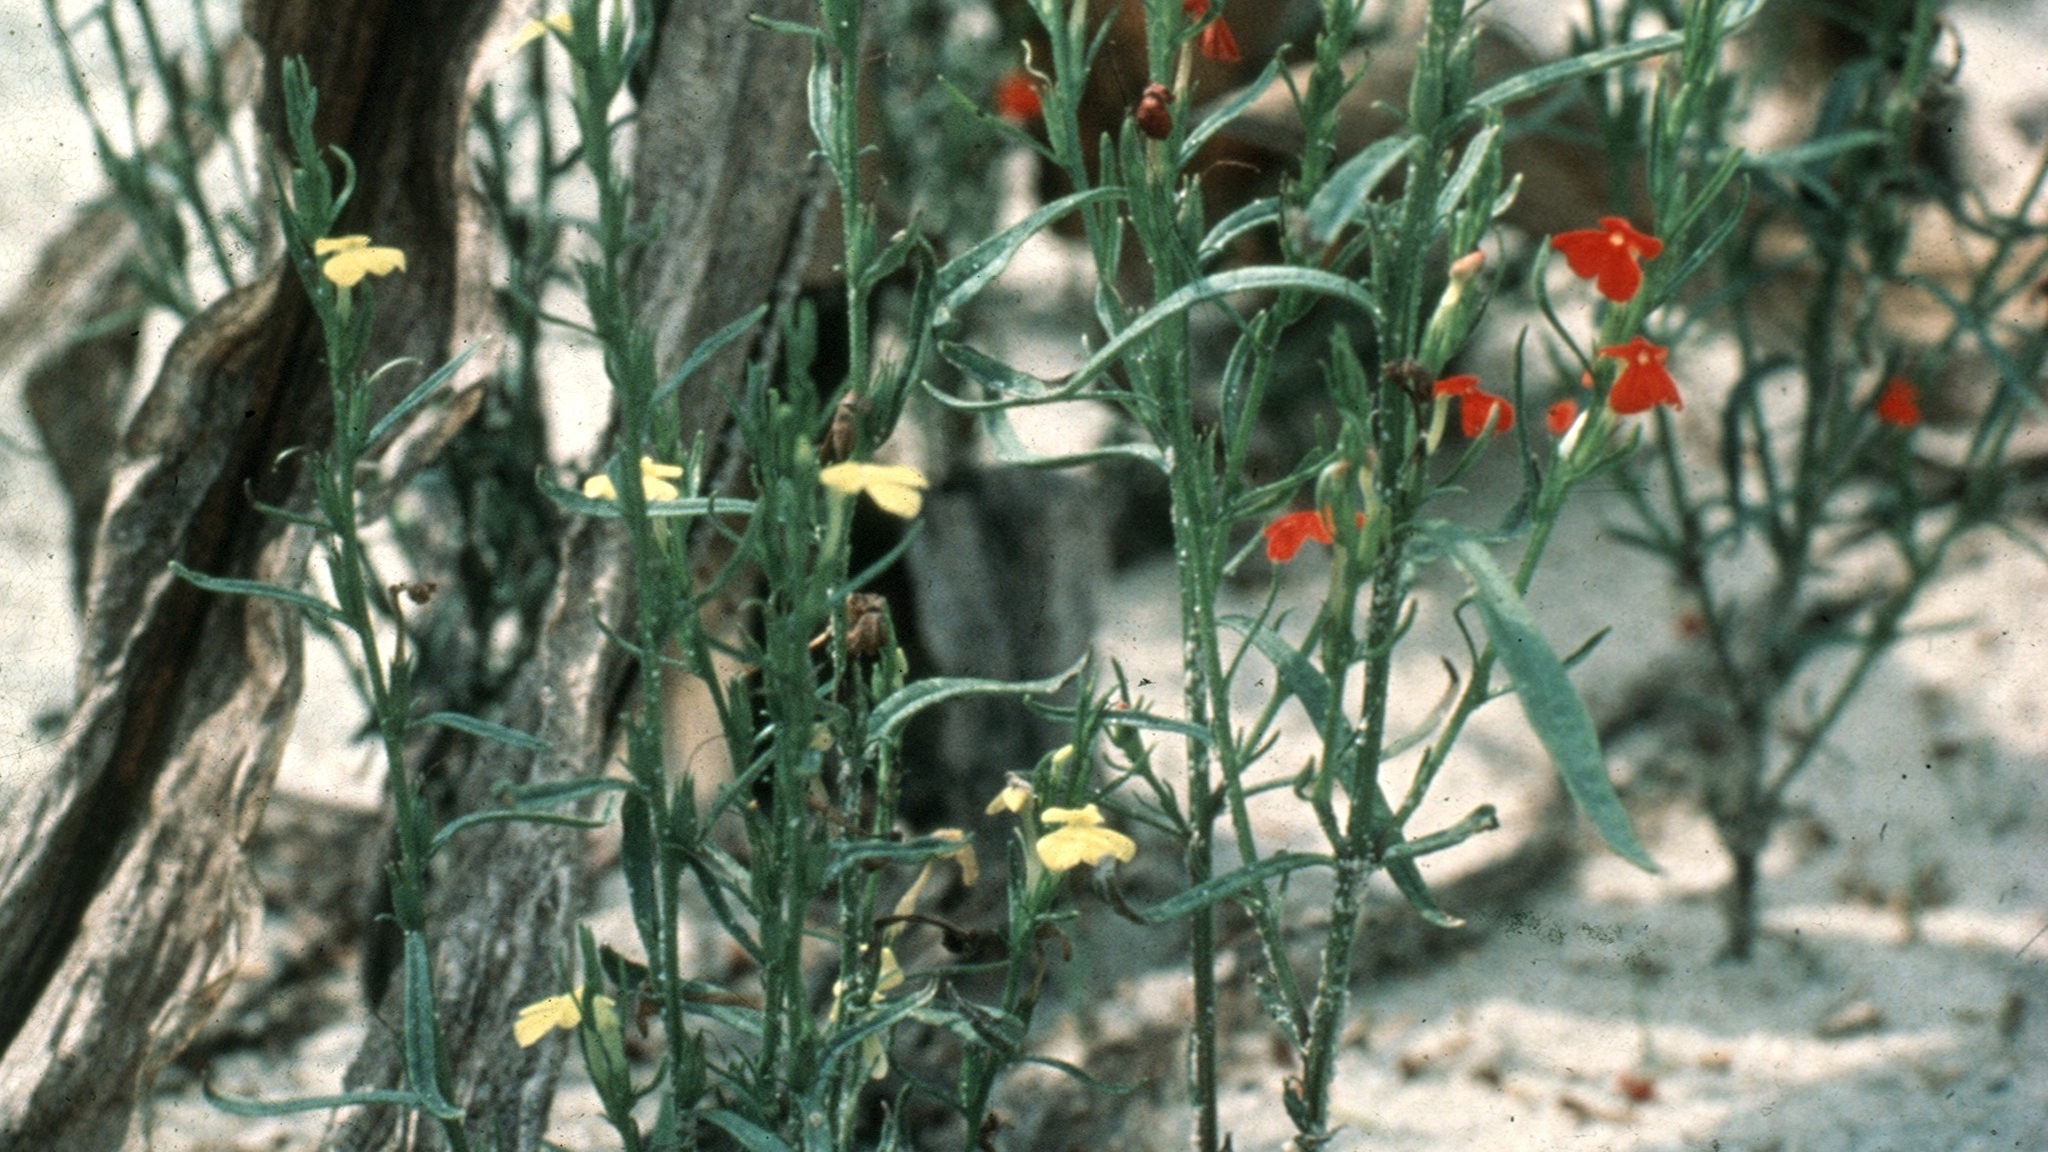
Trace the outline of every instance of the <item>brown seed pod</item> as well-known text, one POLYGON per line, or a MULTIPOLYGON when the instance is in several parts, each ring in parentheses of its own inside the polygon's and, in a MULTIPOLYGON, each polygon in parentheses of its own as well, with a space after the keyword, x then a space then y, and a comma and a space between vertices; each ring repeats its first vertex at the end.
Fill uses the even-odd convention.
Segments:
POLYGON ((866 400, 856 393, 849 392, 837 406, 819 449, 820 463, 828 465, 851 459, 856 444, 859 418, 867 408, 866 400))
POLYGON ((1163 140, 1172 132, 1172 115, 1169 106, 1174 98, 1172 93, 1164 84, 1152 83, 1145 88, 1132 116, 1140 130, 1151 139, 1163 140))
POLYGON ((846 603, 847 620, 846 649, 849 656, 864 658, 876 656, 889 642, 885 597, 870 593, 854 593, 848 596, 846 603))

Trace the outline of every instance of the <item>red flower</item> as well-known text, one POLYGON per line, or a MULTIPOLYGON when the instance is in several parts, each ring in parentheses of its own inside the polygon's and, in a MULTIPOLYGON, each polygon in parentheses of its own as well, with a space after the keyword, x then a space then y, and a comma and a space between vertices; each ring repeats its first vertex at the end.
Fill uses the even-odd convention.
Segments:
POLYGON ((1563 436, 1577 417, 1579 409, 1577 402, 1568 398, 1551 404, 1546 413, 1546 425, 1553 436, 1563 436))
MULTIPOLYGON (((1227 20, 1219 16, 1215 21, 1202 30, 1198 40, 1198 49, 1205 58, 1220 63, 1238 63, 1241 59, 1241 52, 1227 20)), ((1209 14, 1209 0, 1183 0, 1182 7, 1184 15, 1192 22, 1200 22, 1209 14)))
POLYGON ((1042 100, 1037 86, 1023 70, 1013 70, 997 80, 993 93, 992 106, 999 117, 1014 124, 1028 125, 1042 116, 1042 100))
POLYGON ((1633 228, 1625 218, 1601 217, 1601 228, 1568 232, 1552 237, 1551 246, 1564 254, 1573 272, 1581 277, 1595 279, 1598 290, 1611 301, 1625 302, 1633 298, 1641 284, 1642 274, 1639 261, 1656 257, 1663 249, 1660 241, 1633 228))
POLYGON ((1918 388, 1905 378, 1895 377, 1887 381, 1878 398, 1875 409, 1877 417, 1883 422, 1902 429, 1910 429, 1918 424, 1922 416, 1918 400, 1918 388))
POLYGON ((1601 356, 1621 360, 1624 365, 1609 394, 1609 405, 1618 415, 1630 415, 1644 412, 1661 403, 1680 410, 1683 405, 1675 381, 1664 367, 1669 351, 1637 335, 1628 344, 1604 347, 1598 351, 1601 356))
POLYGON ((1262 534, 1266 537, 1266 554, 1269 560, 1275 562, 1291 562, 1305 541, 1312 539, 1327 546, 1334 541, 1333 526, 1326 511, 1304 510, 1283 515, 1265 527, 1262 534))
POLYGON ((1460 401, 1460 426, 1466 438, 1476 438, 1484 431, 1489 418, 1497 406, 1501 413, 1493 430, 1496 434, 1508 431, 1513 427, 1515 414, 1513 404, 1503 398, 1486 393, 1478 388, 1478 377, 1473 375, 1457 375, 1438 380, 1433 387, 1435 397, 1457 397, 1460 401))
POLYGON ((1228 23, 1224 18, 1219 17, 1201 32, 1198 42, 1198 48, 1202 56, 1209 60, 1220 63, 1238 63, 1242 58, 1240 48, 1228 23))
POLYGON ((1492 430, 1495 435, 1513 429, 1515 412, 1512 402, 1476 389, 1460 397, 1460 410, 1461 428, 1466 438, 1476 438, 1483 433, 1496 408, 1500 413, 1492 430))

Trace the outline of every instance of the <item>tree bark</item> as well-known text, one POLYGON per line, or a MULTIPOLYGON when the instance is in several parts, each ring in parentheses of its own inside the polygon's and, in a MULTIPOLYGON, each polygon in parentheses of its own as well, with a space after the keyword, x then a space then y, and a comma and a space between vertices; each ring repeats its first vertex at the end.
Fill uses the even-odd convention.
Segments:
MULTIPOLYGON (((313 544, 307 530, 258 514, 250 500, 307 509, 311 492, 296 468, 274 464, 287 448, 325 446, 329 397, 311 313, 286 268, 275 268, 203 312, 181 335, 116 452, 87 587, 78 707, 56 768, 0 845, 0 1152, 119 1148, 140 1093, 219 1001, 256 908, 242 850, 261 815, 299 696, 301 630, 296 614, 267 601, 215 597, 174 578, 166 566, 175 559, 198 571, 297 586, 313 544)), ((443 359, 451 335, 475 330, 488 253, 459 244, 458 153, 470 56, 493 6, 468 0, 434 5, 251 3, 246 14, 269 49, 264 73, 273 83, 283 54, 306 54, 322 96, 318 135, 356 158, 360 186, 349 220, 373 221, 380 240, 406 248, 421 273, 385 286, 371 358, 443 359)), ((456 426, 486 366, 474 364, 450 403, 419 418, 384 455, 386 471, 396 480, 456 426)))
MULTIPOLYGON (((640 213, 665 225, 639 256, 640 324, 654 335, 660 371, 672 371, 702 339, 776 294, 803 260, 799 220, 808 195, 811 145, 802 97, 810 57, 805 42, 758 29, 743 5, 680 3, 667 7, 648 63, 634 174, 640 213)), ((520 1152, 539 1148, 566 1042, 556 1037, 524 1051, 513 1043, 512 1023, 520 1006, 560 991, 555 962, 581 903, 575 876, 582 841, 559 828, 499 824, 455 840, 450 866, 428 895, 440 1018, 453 1066, 452 1096, 466 1106, 470 1128, 520 1152)), ((595 623, 623 624, 633 609, 624 532, 609 521, 583 521, 569 529, 539 656, 516 686, 501 722, 541 735, 552 750, 537 757, 494 746, 479 750, 457 769, 456 812, 492 807, 498 781, 527 782, 594 774, 612 751, 632 665, 595 623)), ((741 340, 684 385, 678 398, 686 439, 699 430, 715 443, 758 343, 741 340)), ((331 1132, 326 1147, 341 1152, 442 1147, 438 1128, 410 1123, 389 1108, 349 1116, 331 1132)), ((398 987, 392 987, 377 1010, 390 1027, 373 1026, 347 1077, 351 1088, 394 1086, 402 1080, 398 987)), ((774 0, 754 7, 764 15, 796 20, 809 14, 807 0, 774 0)))

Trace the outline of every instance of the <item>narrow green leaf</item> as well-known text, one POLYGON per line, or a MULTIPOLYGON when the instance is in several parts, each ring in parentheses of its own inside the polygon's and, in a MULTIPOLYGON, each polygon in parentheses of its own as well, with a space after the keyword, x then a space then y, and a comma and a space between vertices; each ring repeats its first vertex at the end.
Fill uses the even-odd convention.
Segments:
POLYGON ((1284 690, 1299 700, 1320 733, 1328 710, 1328 680, 1303 651, 1296 649, 1277 632, 1245 616, 1233 615, 1220 618, 1217 622, 1249 637, 1252 644, 1274 664, 1284 690))
POLYGON ((676 394, 683 384, 728 344, 754 327, 766 313, 768 306, 763 303, 725 326, 699 343, 671 375, 653 393, 650 403, 657 410, 676 394))
POLYGON ((1388 859, 1384 866, 1397 888, 1415 911, 1427 922, 1437 927, 1451 929, 1462 928, 1466 921, 1444 911, 1429 890, 1414 860, 1410 858, 1388 859))
POLYGON ((1110 1095, 1126 1095, 1145 1084, 1143 1080, 1127 1083, 1113 1083, 1096 1078, 1072 1063, 1051 1057, 1027 1054, 1021 1054, 1016 1057, 1018 1062, 1037 1064, 1052 1068, 1067 1075, 1092 1091, 1110 1095))
POLYGON ((1057 402, 1075 397, 1125 357, 1133 345, 1149 338, 1153 329, 1204 302, 1244 292, 1293 290, 1326 297, 1351 305, 1376 322, 1382 318, 1379 300, 1359 282, 1319 269, 1281 265, 1260 265, 1211 274, 1186 284, 1132 320, 1092 354, 1083 366, 1058 385, 1036 395, 983 401, 970 401, 933 391, 934 398, 954 409, 971 411, 994 407, 1057 402))
POLYGON ((550 747, 547 743, 531 735, 466 714, 442 711, 428 714, 415 719, 413 724, 444 727, 527 751, 546 751, 550 747))
POLYGON ((1685 40, 1683 31, 1669 31, 1524 71, 1495 84, 1474 96, 1467 105, 1467 115, 1479 115, 1521 101, 1549 89, 1576 82, 1636 61, 1678 50, 1685 40))
POLYGON ((313 1111, 327 1111, 348 1107, 383 1105, 420 1109, 423 1103, 417 1094, 403 1090, 379 1090, 272 1101, 217 1095, 208 1084, 202 1083, 202 1097, 212 1106, 231 1115, 247 1118, 267 1118, 313 1111))
POLYGON ((961 851, 968 842, 929 837, 909 841, 867 839, 852 841, 834 841, 829 848, 830 859, 823 876, 823 882, 829 884, 851 868, 869 861, 888 861, 905 864, 918 864, 961 851))
POLYGON ((1440 192, 1435 205, 1435 213, 1438 220, 1447 222, 1467 193, 1477 176, 1489 150, 1495 147, 1501 132, 1501 124, 1491 123, 1468 142, 1460 164, 1440 192))
POLYGON ((1048 456, 1034 455, 1016 434, 1005 409, 989 409, 978 413, 984 433, 993 449, 996 462, 1000 464, 1045 469, 1075 467, 1115 458, 1135 459, 1165 471, 1165 456, 1155 445, 1139 442, 1111 443, 1087 451, 1048 456))
POLYGON ((498 809, 465 814, 444 825, 436 832, 429 845, 428 855, 431 859, 460 832, 479 825, 511 821, 592 829, 604 826, 609 822, 603 819, 579 817, 560 813, 537 812, 518 809, 498 809))
POLYGON ((918 992, 884 1001, 874 1006, 873 1014, 863 1017, 858 1025, 836 1031, 820 1053, 819 1061, 821 1068, 830 1069, 838 1061, 845 1058, 870 1037, 879 1035, 931 1003, 937 988, 929 986, 918 992))
POLYGON ((1332 866, 1334 862, 1330 857, 1317 854, 1282 852, 1250 865, 1210 879, 1140 913, 1139 917, 1145 922, 1153 924, 1165 923, 1227 899, 1246 889, 1278 876, 1308 867, 1332 866))
POLYGON ((404 1001, 403 1046, 407 1078, 421 1110, 441 1120, 456 1120, 462 1118, 463 1111, 445 1099, 440 1086, 440 1064, 438 1023, 431 978, 431 967, 424 935, 416 931, 406 931, 404 939, 404 1001))
POLYGON ((1227 246, 1243 234, 1268 225, 1277 225, 1281 218, 1281 203, 1278 197, 1263 197, 1235 210, 1218 222, 1202 240, 1197 253, 1197 266, 1205 266, 1222 255, 1227 246))
POLYGON ((621 866, 636 927, 644 943, 659 939, 660 910, 654 866, 655 852, 651 810, 646 800, 637 792, 627 794, 621 809, 621 866))
POLYGON ((338 609, 306 593, 281 586, 257 581, 209 576, 193 571, 174 559, 168 565, 178 577, 202 589, 224 594, 269 599, 297 607, 330 623, 346 625, 346 620, 338 609))
POLYGON ((1085 656, 1068 669, 1057 675, 1034 681, 1011 681, 958 677, 940 677, 918 681, 904 686, 877 704, 868 716, 868 734, 871 742, 893 740, 915 715, 932 706, 950 699, 975 696, 1020 696, 1052 693, 1062 688, 1080 672, 1089 658, 1085 656))
POLYGON ((576 779, 539 782, 521 785, 510 785, 501 781, 493 790, 493 796, 504 802, 520 807, 542 807, 583 798, 603 792, 633 790, 636 786, 630 781, 607 777, 585 777, 576 779))
POLYGON ((791 1146, 773 1133, 728 1110, 716 1109, 700 1113, 700 1118, 720 1128, 751 1152, 794 1152, 791 1146))
POLYGON ((453 376, 483 345, 479 343, 471 346, 430 374, 371 428, 365 441, 366 444, 375 444, 388 432, 421 406, 453 376))
POLYGON ((1636 837, 1606 771, 1594 724, 1560 661, 1510 581, 1478 538, 1458 526, 1437 522, 1426 528, 1474 583, 1480 614, 1496 653, 1512 679, 1527 719, 1553 760, 1573 800, 1614 852, 1647 871, 1656 872, 1658 867, 1636 837))
POLYGON ((1499 829, 1497 810, 1491 804, 1480 806, 1461 821, 1445 829, 1414 839, 1404 840, 1389 846, 1382 858, 1388 862, 1411 859, 1449 849, 1480 833, 1499 829))
POLYGON ((1122 190, 1114 187, 1100 187, 1070 194, 1042 207, 1009 228, 981 242, 939 268, 935 275, 938 303, 933 316, 933 328, 947 332, 957 326, 959 312, 1003 271, 1028 240, 1055 220, 1080 207, 1093 202, 1122 197, 1122 190))
POLYGON ((1260 75, 1208 115, 1189 131, 1182 148, 1179 166, 1184 167, 1210 138, 1238 117, 1258 99, 1278 76, 1281 64, 1280 58, 1276 55, 1267 65, 1260 75))
POLYGON ((1384 138, 1365 148, 1338 167, 1310 201, 1306 212, 1312 238, 1325 243, 1354 220, 1374 191, 1418 145, 1417 137, 1398 135, 1384 138))

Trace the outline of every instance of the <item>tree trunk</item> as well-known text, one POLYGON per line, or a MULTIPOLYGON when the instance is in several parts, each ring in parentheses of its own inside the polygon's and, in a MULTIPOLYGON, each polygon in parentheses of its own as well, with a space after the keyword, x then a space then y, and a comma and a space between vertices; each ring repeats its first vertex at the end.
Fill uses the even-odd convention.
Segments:
MULTIPOLYGON (((297 469, 274 464, 287 448, 325 446, 329 403, 318 338, 302 293, 279 265, 205 310, 177 339, 148 397, 107 458, 105 509, 91 554, 77 708, 56 768, 0 843, 0 1150, 92 1152, 122 1145, 138 1095, 217 1004, 257 910, 242 849, 260 818, 299 696, 301 630, 296 614, 267 601, 215 597, 171 576, 173 559, 198 571, 294 586, 303 578, 312 542, 307 530, 258 514, 249 497, 289 508, 310 508, 310 489, 297 469)), ((485 251, 458 243, 457 152, 473 50, 492 7, 479 1, 402 7, 386 3, 310 4, 283 1, 246 7, 273 80, 283 55, 305 54, 321 93, 318 135, 354 156, 360 181, 350 220, 408 251, 420 272, 385 287, 370 357, 443 360, 451 339, 473 333, 487 297, 485 251)), ((485 366, 475 364, 450 403, 417 419, 385 454, 386 475, 398 480, 457 425, 485 366)), ((76 499, 97 477, 66 477, 76 499)), ((280 124, 274 89, 266 123, 280 124)))

